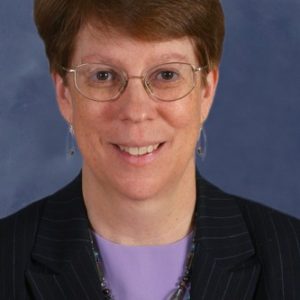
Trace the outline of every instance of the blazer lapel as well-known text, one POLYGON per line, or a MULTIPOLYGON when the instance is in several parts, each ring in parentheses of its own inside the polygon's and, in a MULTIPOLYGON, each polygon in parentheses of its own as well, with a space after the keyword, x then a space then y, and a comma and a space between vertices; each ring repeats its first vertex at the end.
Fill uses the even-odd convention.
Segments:
POLYGON ((46 201, 38 232, 35 246, 32 253, 32 261, 28 267, 26 273, 27 282, 35 299, 98 299, 103 299, 96 267, 90 243, 89 234, 89 226, 82 197, 81 186, 81 178, 79 177, 73 183, 63 190, 51 197, 46 201))
POLYGON ((192 274, 192 280, 191 299, 225 300, 240 299, 253 299, 260 272, 260 265, 255 255, 255 250, 243 217, 234 197, 227 195, 201 178, 197 176, 197 214, 196 225, 197 229, 196 236, 196 254, 194 260, 192 274))
MULTIPOLYGON (((27 282, 34 299, 56 300, 61 299, 95 299, 104 300, 101 290, 96 267, 90 243, 88 230, 89 226, 83 201, 81 189, 81 177, 78 177, 73 183, 63 190, 52 196, 46 201, 37 236, 36 243, 33 249, 31 262, 28 266, 26 273, 27 282)), ((202 179, 197 177, 197 214, 196 252, 193 264, 191 286, 191 300, 203 299, 212 300, 253 299, 260 271, 260 266, 256 258, 254 248, 243 217, 233 197, 227 195, 202 179)))

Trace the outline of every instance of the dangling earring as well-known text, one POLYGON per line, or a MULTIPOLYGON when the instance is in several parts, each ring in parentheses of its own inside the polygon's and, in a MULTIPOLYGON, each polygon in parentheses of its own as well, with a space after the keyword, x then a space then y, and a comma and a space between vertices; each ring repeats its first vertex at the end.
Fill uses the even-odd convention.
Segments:
POLYGON ((200 133, 199 138, 197 144, 197 153, 201 160, 204 160, 206 156, 207 150, 207 139, 206 132, 204 126, 202 126, 200 130, 200 133))
POLYGON ((71 158, 76 152, 76 145, 74 135, 74 129, 72 125, 73 124, 69 124, 69 127, 67 137, 67 158, 71 158))

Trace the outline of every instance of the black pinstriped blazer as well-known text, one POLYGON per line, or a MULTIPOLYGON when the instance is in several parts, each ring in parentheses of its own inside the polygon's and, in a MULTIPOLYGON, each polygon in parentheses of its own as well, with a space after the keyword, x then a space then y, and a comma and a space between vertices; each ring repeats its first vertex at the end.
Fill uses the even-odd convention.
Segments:
MULTIPOLYGON (((264 206, 226 194, 198 176, 197 183, 197 206, 198 212, 197 219, 196 254, 193 265, 191 299, 222 300, 280 300, 300 300, 300 221, 264 206)), ((75 300, 95 299, 104 300, 99 287, 99 282, 88 235, 88 222, 82 198, 81 187, 81 176, 57 193, 33 204, 17 213, 0 221, 0 300, 33 299, 58 300, 62 299, 75 300)))

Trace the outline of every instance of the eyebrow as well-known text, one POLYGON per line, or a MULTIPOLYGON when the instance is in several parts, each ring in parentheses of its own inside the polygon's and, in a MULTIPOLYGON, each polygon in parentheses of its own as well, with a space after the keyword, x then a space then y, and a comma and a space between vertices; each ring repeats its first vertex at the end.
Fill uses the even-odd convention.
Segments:
MULTIPOLYGON (((111 60, 110 58, 101 56, 102 55, 96 54, 89 54, 91 55, 84 56, 80 58, 80 63, 93 63, 95 62, 106 63, 110 60, 111 60)), ((117 58, 116 60, 118 60, 117 58)))
MULTIPOLYGON (((122 61, 118 58, 114 57, 104 56, 97 54, 89 54, 89 55, 81 57, 79 64, 80 63, 100 63, 118 65, 122 63, 122 61)), ((170 61, 187 61, 187 56, 183 54, 176 52, 172 52, 174 53, 166 53, 160 56, 154 56, 149 59, 150 62, 157 61, 160 63, 163 62, 170 61)))
POLYGON ((187 56, 183 54, 175 52, 173 53, 167 53, 161 56, 162 59, 170 60, 171 59, 177 59, 181 61, 182 59, 182 61, 186 61, 187 60, 187 56))

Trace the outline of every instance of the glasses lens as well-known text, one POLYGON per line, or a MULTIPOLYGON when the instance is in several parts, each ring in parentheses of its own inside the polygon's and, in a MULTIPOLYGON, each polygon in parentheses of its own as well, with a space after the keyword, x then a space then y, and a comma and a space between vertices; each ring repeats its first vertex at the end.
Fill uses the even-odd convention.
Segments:
POLYGON ((161 100, 166 101, 172 101, 180 99, 184 97, 190 93, 194 87, 194 71, 191 65, 184 63, 167 63, 155 67, 148 71, 145 77, 146 83, 152 95, 161 100))
POLYGON ((113 66, 98 64, 84 64, 77 67, 76 72, 75 82, 77 88, 81 94, 90 99, 98 101, 105 101, 112 100, 116 98, 120 92, 124 84, 124 77, 121 72, 112 67, 113 66))

